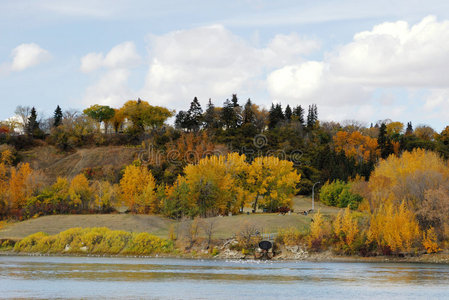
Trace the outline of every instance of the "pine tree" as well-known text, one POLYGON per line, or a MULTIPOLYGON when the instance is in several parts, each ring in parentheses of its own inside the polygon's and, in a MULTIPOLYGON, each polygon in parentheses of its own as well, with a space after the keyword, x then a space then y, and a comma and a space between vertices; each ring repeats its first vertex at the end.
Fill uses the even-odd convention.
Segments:
POLYGON ((276 127, 279 123, 285 120, 285 117, 283 112, 282 107, 280 104, 276 104, 275 106, 273 103, 269 112, 269 128, 272 129, 276 127))
POLYGON ((236 118, 234 109, 234 105, 228 99, 224 102, 223 107, 221 113, 221 119, 223 123, 227 129, 232 128, 234 127, 236 118))
POLYGON ((406 130, 405 135, 409 135, 413 134, 413 127, 411 122, 409 122, 408 121, 406 130))
POLYGON ((238 107, 239 106, 238 101, 237 94, 233 94, 232 96, 232 100, 231 100, 234 107, 238 107))
POLYGON ((248 99, 244 107, 243 114, 243 124, 254 124, 255 120, 255 114, 253 110, 251 99, 248 99))
POLYGON ((285 109, 285 119, 289 121, 292 119, 292 115, 293 115, 292 111, 289 105, 287 105, 285 109))
POLYGON ((314 104, 310 105, 309 105, 308 111, 307 122, 307 128, 312 129, 315 127, 318 120, 318 117, 317 106, 314 104))
POLYGON ((189 130, 198 131, 202 125, 203 121, 202 119, 203 117, 203 112, 200 104, 197 98, 198 97, 194 97, 193 101, 191 102, 189 110, 187 112, 187 127, 189 130))
POLYGON ((388 136, 387 135, 387 128, 385 123, 382 123, 379 130, 379 135, 377 140, 378 142, 378 146, 380 150, 381 157, 383 158, 387 158, 390 154, 394 153, 393 145, 392 144, 388 136))
POLYGON ((304 109, 300 106, 302 105, 299 105, 295 107, 293 111, 293 115, 298 122, 302 125, 304 126, 305 125, 304 114, 304 109))
POLYGON ((205 128, 210 129, 219 127, 218 126, 218 124, 216 116, 215 107, 210 98, 209 100, 206 111, 204 115, 204 120, 205 128))
POLYGON ((54 112, 54 116, 53 125, 55 127, 59 127, 57 126, 61 125, 63 116, 62 111, 59 105, 58 105, 54 112))
POLYGON ((25 128, 25 129, 26 134, 33 137, 37 135, 39 130, 39 123, 37 120, 37 115, 36 111, 34 107, 32 107, 32 109, 26 125, 25 128))

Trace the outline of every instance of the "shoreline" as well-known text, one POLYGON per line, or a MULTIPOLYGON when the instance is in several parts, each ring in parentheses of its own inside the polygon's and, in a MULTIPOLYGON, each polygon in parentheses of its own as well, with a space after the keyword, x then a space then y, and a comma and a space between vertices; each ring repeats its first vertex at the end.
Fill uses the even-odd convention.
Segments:
POLYGON ((78 254, 72 253, 68 254, 60 253, 35 253, 6 251, 0 251, 0 257, 16 256, 57 257, 113 258, 126 258, 171 259, 202 260, 219 260, 223 261, 230 260, 255 261, 288 262, 303 262, 330 263, 334 262, 345 263, 408 263, 449 265, 449 254, 444 253, 436 254, 426 254, 418 256, 403 257, 385 256, 362 257, 358 256, 343 256, 334 254, 330 252, 315 253, 306 255, 300 258, 282 256, 267 260, 258 260, 251 256, 240 257, 222 256, 207 256, 183 254, 183 255, 158 254, 152 255, 125 255, 103 254, 78 254))

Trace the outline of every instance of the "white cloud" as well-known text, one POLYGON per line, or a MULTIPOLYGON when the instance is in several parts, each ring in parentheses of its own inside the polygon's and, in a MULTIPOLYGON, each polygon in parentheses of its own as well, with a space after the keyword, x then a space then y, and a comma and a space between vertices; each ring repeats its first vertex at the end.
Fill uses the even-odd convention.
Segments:
POLYGON ((134 95, 132 91, 128 88, 128 81, 130 74, 129 70, 123 69, 115 69, 107 72, 95 83, 87 88, 84 97, 83 101, 86 105, 97 104, 114 106, 118 106, 122 104, 126 100, 132 98, 134 95))
POLYGON ((112 69, 117 68, 131 68, 137 66, 141 62, 141 58, 136 50, 135 43, 127 41, 118 45, 114 46, 104 57, 103 53, 97 53, 93 52, 88 54, 81 58, 81 65, 80 69, 84 72, 91 72, 103 67, 112 69))
POLYGON ((319 42, 302 38, 295 34, 285 35, 277 35, 263 48, 256 47, 219 25, 210 26, 172 32, 162 36, 150 36, 149 41, 149 50, 152 56, 145 86, 142 91, 143 97, 147 95, 161 104, 169 103, 177 108, 184 108, 187 102, 196 95, 205 102, 209 97, 222 100, 234 93, 253 93, 258 90, 265 90, 264 83, 266 71, 285 65, 302 61, 301 56, 319 47, 319 42))
POLYGON ((390 94, 388 104, 383 97, 377 98, 376 94, 379 89, 433 89, 432 93, 427 97, 426 109, 445 109, 448 104, 449 77, 444 75, 449 67, 449 21, 438 22, 432 15, 411 26, 404 21, 382 23, 369 30, 355 34, 352 41, 327 54, 322 62, 310 61, 297 64, 287 65, 270 73, 267 79, 267 87, 271 96, 278 99, 284 99, 290 103, 320 103, 325 117, 349 114, 353 116, 366 117, 372 109, 367 107, 361 112, 350 106, 355 104, 359 107, 369 105, 378 107, 376 116, 382 113, 391 118, 400 116, 412 118, 416 116, 406 116, 404 103, 390 94))
POLYGON ((34 43, 30 43, 28 44, 22 44, 13 49, 11 54, 12 58, 12 62, 9 68, 13 71, 21 71, 49 60, 51 56, 47 50, 43 49, 38 45, 34 43))

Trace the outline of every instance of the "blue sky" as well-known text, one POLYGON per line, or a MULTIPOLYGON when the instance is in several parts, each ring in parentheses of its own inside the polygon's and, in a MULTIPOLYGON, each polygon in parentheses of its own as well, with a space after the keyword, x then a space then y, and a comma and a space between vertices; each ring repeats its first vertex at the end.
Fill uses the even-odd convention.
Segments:
POLYGON ((449 124, 449 76, 445 75, 449 65, 449 1, 352 1, 348 0, 332 1, 110 1, 103 0, 77 1, 12 1, 2 0, 0 4, 0 119, 11 117, 17 105, 36 106, 39 113, 50 116, 57 104, 64 109, 81 109, 96 103, 118 107, 127 100, 139 97, 156 105, 162 105, 178 110, 186 108, 195 95, 204 105, 210 97, 218 106, 235 92, 244 102, 249 96, 256 103, 267 106, 273 101, 292 105, 317 103, 321 120, 341 121, 351 119, 369 123, 388 118, 405 122, 413 121, 414 125, 429 124, 439 131, 449 124))

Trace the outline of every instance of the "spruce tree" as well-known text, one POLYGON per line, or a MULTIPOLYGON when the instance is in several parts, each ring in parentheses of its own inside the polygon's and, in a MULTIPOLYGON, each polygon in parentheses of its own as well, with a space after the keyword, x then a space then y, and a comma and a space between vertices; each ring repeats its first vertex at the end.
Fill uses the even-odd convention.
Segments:
POLYGON ((300 106, 302 105, 299 105, 295 107, 293 111, 293 115, 298 122, 302 125, 304 126, 305 124, 304 113, 304 109, 300 106))
POLYGON ((221 111, 221 119, 223 123, 227 129, 232 128, 235 126, 235 122, 236 118, 235 114, 234 107, 233 103, 228 100, 227 98, 223 105, 223 107, 221 111))
POLYGON ((198 97, 194 97, 193 101, 191 102, 189 110, 187 112, 187 127, 189 130, 198 131, 202 125, 203 119, 202 121, 203 116, 203 112, 200 104, 197 98, 198 97))
POLYGON ((32 107, 32 109, 26 125, 25 126, 25 133, 30 136, 36 136, 39 132, 39 123, 37 120, 37 115, 36 111, 34 107, 32 107))
POLYGON ((215 107, 210 98, 209 100, 206 111, 204 114, 204 120, 205 128, 210 129, 219 127, 218 126, 218 124, 216 116, 215 107))
POLYGON ((55 127, 57 127, 62 124, 62 122, 63 114, 61 109, 59 105, 58 105, 54 112, 53 125, 55 127))
POLYGON ((243 124, 253 124, 255 121, 255 114, 253 110, 251 99, 248 99, 244 107, 243 114, 243 124))
POLYGON ((287 105, 285 109, 285 119, 288 121, 290 121, 292 117, 292 111, 289 105, 287 105))
POLYGON ((405 135, 409 135, 413 134, 413 129, 412 124, 413 123, 409 122, 408 121, 406 130, 405 135))

